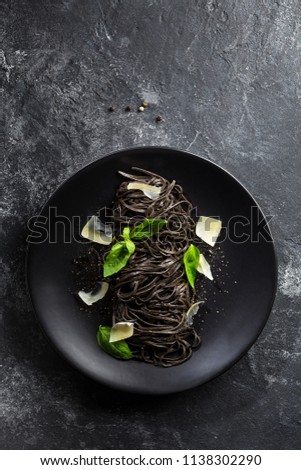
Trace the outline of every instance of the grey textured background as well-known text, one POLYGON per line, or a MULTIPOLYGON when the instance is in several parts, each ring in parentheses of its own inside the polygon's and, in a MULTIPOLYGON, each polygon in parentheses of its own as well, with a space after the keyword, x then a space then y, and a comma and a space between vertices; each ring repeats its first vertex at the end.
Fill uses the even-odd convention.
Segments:
POLYGON ((300 278, 301 252, 300 230, 301 184, 300 29, 301 5, 299 0, 163 0, 159 1, 143 0, 8 0, 1 3, 4 25, 1 58, 5 105, 6 149, 2 170, 5 184, 2 202, 1 283, 4 288, 1 316, 1 448, 166 449, 301 448, 301 383, 300 278), (46 343, 34 318, 25 287, 26 224, 29 217, 36 214, 55 188, 76 170, 111 151, 135 145, 165 145, 190 150, 222 165, 244 183, 261 205, 265 213, 274 216, 271 226, 276 242, 279 259, 279 290, 271 317, 260 338, 245 357, 227 373, 202 387, 168 397, 138 397, 114 392, 91 382, 70 368, 46 343), (147 99, 152 105, 144 114, 124 113, 124 107, 131 103, 135 108, 141 99, 147 99), (164 115, 165 123, 155 123, 157 114, 164 115), (107 108, 113 104, 117 106, 115 113, 108 113, 107 108))

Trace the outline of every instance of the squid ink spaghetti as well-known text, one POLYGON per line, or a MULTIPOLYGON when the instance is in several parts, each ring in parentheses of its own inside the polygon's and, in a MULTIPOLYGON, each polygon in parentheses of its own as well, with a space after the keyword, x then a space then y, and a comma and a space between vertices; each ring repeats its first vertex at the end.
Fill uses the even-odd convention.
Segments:
MULTIPOLYGON (((106 232, 102 222, 97 228, 103 237, 92 247, 99 259, 100 277, 102 293, 97 299, 102 298, 104 290, 110 289, 113 296, 112 321, 109 326, 100 326, 97 338, 100 346, 108 353, 120 359, 136 359, 159 366, 167 367, 179 365, 189 359, 201 342, 201 338, 193 325, 191 313, 196 313, 198 304, 194 287, 194 282, 198 271, 208 276, 205 271, 200 269, 201 254, 195 244, 201 243, 196 234, 196 222, 192 216, 192 205, 185 195, 182 187, 175 181, 169 181, 161 176, 142 168, 132 167, 133 174, 119 172, 125 179, 116 191, 110 224, 114 227, 111 233, 106 232)), ((94 293, 81 293, 86 296, 94 293)), ((83 230, 82 235, 88 237, 83 230)))

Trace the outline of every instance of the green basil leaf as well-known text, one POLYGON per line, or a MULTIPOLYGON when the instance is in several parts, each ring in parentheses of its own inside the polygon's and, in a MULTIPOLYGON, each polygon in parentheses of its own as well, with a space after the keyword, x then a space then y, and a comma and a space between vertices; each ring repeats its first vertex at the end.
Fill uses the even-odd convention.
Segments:
POLYGON ((135 244, 130 240, 124 240, 126 241, 119 242, 113 245, 110 251, 106 257, 103 267, 103 274, 105 278, 120 271, 127 263, 130 257, 135 251, 135 244))
POLYGON ((126 226, 123 230, 123 232, 121 236, 126 240, 129 240, 130 238, 130 229, 127 227, 126 226))
POLYGON ((137 226, 132 229, 130 233, 130 238, 132 239, 141 240, 149 238, 159 231, 167 222, 166 220, 154 219, 147 219, 141 223, 137 226))
POLYGON ((194 288, 195 280, 197 272, 197 268, 199 263, 200 253, 199 249, 195 246, 196 245, 191 244, 184 254, 184 262, 185 270, 187 277, 188 281, 192 288, 194 288))
POLYGON ((99 346, 101 346, 104 351, 116 358, 125 360, 130 359, 133 357, 132 351, 130 349, 126 341, 125 340, 117 341, 113 343, 109 342, 110 337, 111 327, 103 326, 100 325, 97 334, 97 339, 99 346))
POLYGON ((135 251, 135 247, 136 249, 134 242, 129 239, 126 239, 125 242, 127 248, 129 253, 130 253, 131 256, 135 251))

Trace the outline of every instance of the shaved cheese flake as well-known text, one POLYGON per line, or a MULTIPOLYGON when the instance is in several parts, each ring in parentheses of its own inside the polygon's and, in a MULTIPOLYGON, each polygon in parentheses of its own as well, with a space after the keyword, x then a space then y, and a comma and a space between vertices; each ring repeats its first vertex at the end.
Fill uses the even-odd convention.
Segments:
POLYGON ((192 325, 193 321, 193 317, 197 314, 199 309, 199 305, 204 303, 204 301, 198 301, 190 306, 190 307, 186 313, 187 324, 190 325, 192 325))
POLYGON ((111 329, 109 342, 114 342, 118 341, 123 340, 132 336, 133 336, 134 332, 134 324, 130 322, 117 322, 111 329))
POLYGON ((133 182, 128 184, 127 188, 128 190, 135 189, 141 190, 144 194, 146 196, 149 198, 154 200, 158 198, 161 192, 162 187, 159 187, 142 183, 137 182, 133 182))
POLYGON ((82 228, 81 236, 93 242, 105 245, 109 245, 112 241, 112 230, 110 226, 103 224, 97 216, 92 216, 88 221, 86 225, 82 228))
POLYGON ((85 304, 90 306, 103 298, 106 294, 110 285, 106 282, 103 282, 90 292, 86 292, 82 291, 78 292, 78 295, 80 298, 85 304))
POLYGON ((213 247, 214 246, 219 235, 222 227, 222 223, 220 220, 205 216, 201 216, 198 221, 196 225, 196 235, 209 245, 213 247))
POLYGON ((198 267, 197 270, 200 273, 204 275, 211 280, 213 280, 213 276, 212 276, 210 264, 208 263, 203 254, 200 254, 198 267))

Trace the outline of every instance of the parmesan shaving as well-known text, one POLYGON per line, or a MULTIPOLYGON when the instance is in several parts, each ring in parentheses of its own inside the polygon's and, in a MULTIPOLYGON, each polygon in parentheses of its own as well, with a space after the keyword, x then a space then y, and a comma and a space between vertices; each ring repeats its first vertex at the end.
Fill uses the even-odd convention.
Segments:
POLYGON ((200 254, 198 267, 197 270, 200 273, 204 275, 211 280, 213 280, 213 278, 210 265, 205 258, 204 255, 200 254))
POLYGON ((130 337, 133 336, 134 330, 134 324, 130 322, 117 322, 111 329, 111 330, 109 342, 114 342, 122 340, 130 337))
POLYGON ((98 217, 92 216, 83 228, 81 234, 82 237, 99 244, 105 245, 109 245, 112 241, 112 231, 111 227, 106 225, 102 223, 98 217))
POLYGON ((90 306, 103 298, 106 294, 110 285, 106 282, 103 282, 93 290, 89 292, 80 291, 79 290, 78 295, 80 298, 85 304, 90 306))
POLYGON ((158 198, 161 192, 161 187, 154 186, 142 183, 137 182, 133 182, 128 184, 127 189, 129 190, 134 189, 141 190, 144 194, 146 196, 149 198, 154 200, 158 198))
POLYGON ((198 221, 196 225, 196 235, 209 245, 213 247, 214 246, 219 235, 222 227, 222 223, 220 220, 205 216, 201 216, 198 221))

